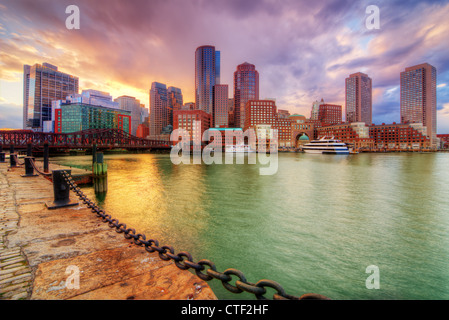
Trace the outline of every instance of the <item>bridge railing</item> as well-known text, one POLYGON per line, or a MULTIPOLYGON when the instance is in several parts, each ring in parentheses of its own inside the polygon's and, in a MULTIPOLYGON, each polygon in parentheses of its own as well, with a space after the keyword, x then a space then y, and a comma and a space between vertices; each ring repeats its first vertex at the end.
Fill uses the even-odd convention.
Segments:
POLYGON ((75 148, 92 147, 93 143, 99 146, 105 146, 119 148, 143 148, 158 147, 169 148, 167 141, 157 140, 151 140, 137 137, 118 129, 93 129, 69 133, 56 133, 34 132, 30 130, 0 130, 0 145, 11 145, 25 147, 29 142, 36 146, 42 146, 47 142, 51 147, 70 148, 75 148))

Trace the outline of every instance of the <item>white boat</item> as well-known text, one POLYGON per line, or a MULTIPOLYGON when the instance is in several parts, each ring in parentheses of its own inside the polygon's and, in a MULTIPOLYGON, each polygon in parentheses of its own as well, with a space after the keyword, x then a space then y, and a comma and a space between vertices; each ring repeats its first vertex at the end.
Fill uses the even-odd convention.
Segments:
POLYGON ((314 140, 309 143, 304 145, 302 149, 305 153, 326 154, 349 154, 349 150, 346 144, 339 140, 334 139, 334 137, 330 138, 326 137, 322 137, 322 138, 318 140, 314 140))
POLYGON ((251 147, 247 145, 239 144, 241 145, 226 145, 225 148, 225 152, 234 153, 245 153, 243 152, 251 153, 256 152, 255 150, 251 149, 251 147))

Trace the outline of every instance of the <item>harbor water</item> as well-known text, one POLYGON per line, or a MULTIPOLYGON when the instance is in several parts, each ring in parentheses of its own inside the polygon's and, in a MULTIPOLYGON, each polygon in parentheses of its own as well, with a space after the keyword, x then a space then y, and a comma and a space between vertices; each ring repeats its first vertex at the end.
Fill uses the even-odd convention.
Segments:
MULTIPOLYGON (((351 155, 323 155, 292 153, 278 153, 278 171, 272 175, 260 175, 260 164, 173 164, 168 154, 125 154, 105 155, 104 159, 108 166, 107 193, 95 193, 95 187, 84 187, 83 191, 111 215, 148 238, 157 239, 161 245, 172 245, 176 252, 189 251, 195 260, 208 259, 214 262, 219 272, 232 267, 243 272, 250 283, 265 278, 279 282, 288 294, 318 293, 336 299, 449 299, 449 153, 366 153, 351 155), (372 274, 368 266, 378 267, 378 289, 368 289, 367 280, 372 274)), ((50 158, 55 163, 90 169, 93 163, 90 155, 50 158)), ((224 289, 220 281, 214 279, 208 282, 219 299, 255 299, 249 293, 233 294, 224 289)), ((275 291, 267 288, 269 298, 275 291)))

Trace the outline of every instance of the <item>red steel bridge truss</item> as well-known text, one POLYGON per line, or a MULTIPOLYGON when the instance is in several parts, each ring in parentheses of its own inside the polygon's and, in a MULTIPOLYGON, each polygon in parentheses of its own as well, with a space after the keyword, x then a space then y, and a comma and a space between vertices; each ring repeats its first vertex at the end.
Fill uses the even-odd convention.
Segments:
POLYGON ((0 145, 7 147, 12 145, 19 149, 26 148, 29 143, 33 144, 33 148, 42 147, 48 142, 49 148, 64 149, 83 149, 92 148, 94 144, 100 149, 113 149, 117 148, 130 149, 170 149, 169 142, 158 140, 151 140, 143 138, 139 138, 117 129, 91 129, 70 133, 53 133, 35 132, 31 130, 0 130, 0 145))

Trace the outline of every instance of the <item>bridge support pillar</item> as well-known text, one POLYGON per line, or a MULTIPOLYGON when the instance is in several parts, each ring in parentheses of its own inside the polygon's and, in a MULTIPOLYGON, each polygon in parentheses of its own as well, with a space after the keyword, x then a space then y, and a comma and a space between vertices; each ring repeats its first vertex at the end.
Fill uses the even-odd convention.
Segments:
POLYGON ((107 175, 107 165, 104 161, 103 153, 101 152, 97 152, 95 161, 93 164, 93 173, 94 177, 99 176, 103 176, 107 175))
POLYGON ((65 207, 78 205, 79 202, 71 201, 69 197, 70 189, 68 182, 64 178, 63 171, 67 172, 70 176, 72 170, 53 170, 52 175, 54 195, 54 201, 49 203, 47 201, 46 205, 48 209, 55 209, 65 207))
POLYGON ((25 177, 31 177, 38 176, 38 174, 34 174, 34 168, 32 162, 33 160, 34 162, 34 157, 25 157, 25 174, 20 176, 25 177))

